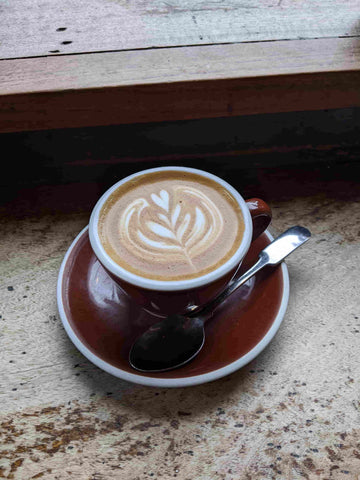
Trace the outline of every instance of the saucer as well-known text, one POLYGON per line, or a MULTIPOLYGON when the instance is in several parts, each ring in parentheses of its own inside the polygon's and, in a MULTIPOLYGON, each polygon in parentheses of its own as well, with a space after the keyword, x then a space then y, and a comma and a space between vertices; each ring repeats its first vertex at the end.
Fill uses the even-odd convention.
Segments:
MULTIPOLYGON (((179 368, 166 372, 145 374, 138 372, 129 365, 128 356, 132 344, 137 337, 151 325, 160 319, 148 313, 135 304, 110 278, 96 258, 91 248, 86 226, 75 239, 65 255, 58 277, 57 296, 59 313, 66 332, 78 350, 94 364, 109 373, 124 380, 139 384, 160 387, 181 387, 199 384, 215 380, 238 370, 257 356, 270 342, 279 328, 287 307, 289 295, 289 277, 287 268, 284 262, 279 267, 269 267, 261 271, 235 292, 217 309, 212 319, 205 326, 206 339, 203 349, 191 362, 179 368)), ((257 261, 258 254, 272 239, 270 232, 264 232, 252 245, 242 264, 239 275, 257 261)))

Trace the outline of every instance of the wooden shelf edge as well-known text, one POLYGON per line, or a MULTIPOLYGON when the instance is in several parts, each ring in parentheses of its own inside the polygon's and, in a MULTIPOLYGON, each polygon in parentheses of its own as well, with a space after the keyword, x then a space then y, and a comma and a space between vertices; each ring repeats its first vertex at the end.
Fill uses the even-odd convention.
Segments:
POLYGON ((216 45, 203 47, 150 50, 2 61, 0 77, 0 132, 6 132, 158 121, 166 121, 229 116, 360 106, 360 39, 337 39, 278 42, 265 42, 230 45, 216 45))

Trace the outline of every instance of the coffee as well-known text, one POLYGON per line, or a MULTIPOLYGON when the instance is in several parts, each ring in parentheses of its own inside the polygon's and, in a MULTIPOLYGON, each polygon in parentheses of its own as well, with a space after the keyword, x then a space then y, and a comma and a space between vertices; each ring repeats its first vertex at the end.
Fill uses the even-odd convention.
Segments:
POLYGON ((100 212, 98 227, 100 240, 107 254, 119 265, 130 272, 146 278, 157 280, 183 280, 196 278, 217 269, 231 258, 240 245, 244 231, 244 223, 240 206, 236 200, 228 190, 210 178, 188 171, 165 170, 151 172, 135 177, 120 185, 105 202, 100 212))

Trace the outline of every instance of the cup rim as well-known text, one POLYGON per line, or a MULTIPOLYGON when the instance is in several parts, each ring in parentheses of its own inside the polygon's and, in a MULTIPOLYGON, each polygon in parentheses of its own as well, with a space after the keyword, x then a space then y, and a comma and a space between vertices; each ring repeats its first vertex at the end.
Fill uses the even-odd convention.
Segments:
POLYGON ((245 201, 238 191, 227 182, 219 177, 203 170, 187 167, 167 166, 148 169, 137 172, 124 178, 117 182, 111 187, 99 198, 92 211, 89 223, 89 235, 90 243, 95 254, 104 267, 120 280, 138 287, 150 290, 163 291, 178 291, 196 288, 209 284, 221 278, 228 273, 239 264, 246 254, 250 246, 252 236, 253 228, 251 216, 245 201), (244 234, 238 248, 231 258, 215 270, 195 278, 182 280, 158 280, 142 277, 127 270, 116 263, 107 253, 101 243, 97 228, 101 209, 104 204, 109 197, 118 187, 136 177, 157 171, 184 171, 202 176, 210 179, 221 185, 232 194, 240 206, 244 222, 244 234))

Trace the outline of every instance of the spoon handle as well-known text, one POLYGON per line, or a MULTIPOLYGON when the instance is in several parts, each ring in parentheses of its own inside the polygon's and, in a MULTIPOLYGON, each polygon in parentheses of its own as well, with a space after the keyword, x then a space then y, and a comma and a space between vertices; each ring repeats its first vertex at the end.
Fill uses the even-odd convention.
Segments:
POLYGON ((292 252, 304 243, 310 238, 311 234, 308 230, 303 227, 298 226, 290 228, 267 246, 259 254, 259 258, 257 262, 240 277, 231 282, 223 291, 208 304, 195 310, 188 315, 190 317, 201 316, 204 321, 213 313, 214 309, 236 290, 250 279, 250 278, 267 265, 277 265, 282 261, 292 252))
POLYGON ((204 320, 208 318, 209 314, 213 313, 216 307, 220 304, 230 295, 236 290, 250 279, 254 275, 265 266, 269 263, 268 258, 260 255, 260 257, 256 263, 240 277, 235 280, 231 283, 216 297, 209 303, 205 306, 194 312, 187 316, 191 317, 196 316, 201 316, 204 320))

